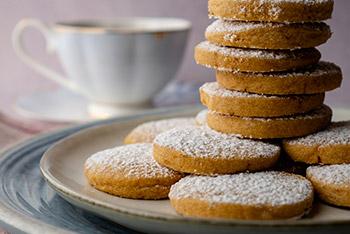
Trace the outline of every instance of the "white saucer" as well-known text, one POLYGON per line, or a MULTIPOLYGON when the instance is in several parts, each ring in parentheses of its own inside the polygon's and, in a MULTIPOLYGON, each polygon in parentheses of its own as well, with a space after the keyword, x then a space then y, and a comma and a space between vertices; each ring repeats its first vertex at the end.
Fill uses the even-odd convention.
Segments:
POLYGON ((58 89, 56 90, 52 90, 33 93, 27 96, 23 96, 18 98, 16 102, 14 107, 17 112, 21 115, 25 117, 33 119, 46 121, 51 122, 63 122, 67 123, 74 122, 84 122, 95 119, 89 115, 87 107, 89 102, 84 98, 65 89, 58 89))
POLYGON ((14 108, 17 113, 24 117, 36 120, 59 123, 74 123, 83 122, 111 117, 118 117, 136 114, 150 110, 159 107, 191 104, 198 103, 198 89, 201 84, 181 81, 173 81, 159 94, 154 99, 152 104, 141 106, 127 107, 104 105, 93 103, 89 103, 87 99, 66 89, 62 89, 43 91, 30 94, 30 95, 19 97, 16 102, 14 108))

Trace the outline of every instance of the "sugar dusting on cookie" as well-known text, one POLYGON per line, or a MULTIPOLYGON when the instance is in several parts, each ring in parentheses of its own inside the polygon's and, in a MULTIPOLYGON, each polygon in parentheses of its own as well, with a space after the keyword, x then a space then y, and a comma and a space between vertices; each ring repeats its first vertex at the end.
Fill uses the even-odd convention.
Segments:
POLYGON ((104 150, 100 152, 96 153, 87 159, 85 165, 86 169, 91 170, 95 170, 96 173, 109 171, 112 173, 122 173, 125 177, 132 178, 130 177, 142 178, 165 177, 170 177, 178 175, 178 173, 160 165, 153 159, 152 152, 152 144, 145 144, 132 144, 123 146, 119 146, 111 149, 104 150))
POLYGON ((237 34, 241 32, 245 32, 249 31, 253 29, 263 29, 267 28, 269 29, 287 27, 295 28, 298 27, 299 29, 312 30, 322 31, 323 30, 330 30, 326 23, 321 22, 295 23, 294 24, 288 23, 266 22, 258 22, 236 21, 230 21, 218 19, 208 26, 206 30, 206 36, 209 36, 211 34, 223 33, 223 40, 231 42, 236 42, 237 34))
POLYGON ((275 28, 287 26, 297 26, 301 28, 320 30, 325 27, 327 27, 326 23, 321 22, 317 22, 297 23, 289 23, 267 22, 259 22, 237 21, 229 21, 218 19, 219 20, 215 20, 212 24, 207 27, 206 32, 208 33, 229 32, 238 32, 259 28, 275 28))
MULTIPOLYGON (((223 55, 224 56, 229 56, 241 58, 250 57, 255 57, 263 59, 281 59, 296 58, 300 56, 301 56, 300 50, 278 50, 280 51, 273 50, 269 50, 247 49, 243 49, 231 47, 224 47, 211 43, 207 41, 205 41, 198 44, 197 48, 205 50, 211 52, 215 52, 223 55)), ((306 53, 311 49, 303 49, 302 53, 306 53)))
MULTIPOLYGON (((275 20, 281 17, 286 18, 284 17, 286 10, 287 12, 289 8, 294 9, 292 8, 306 9, 312 7, 326 8, 331 12, 334 1, 332 0, 260 0, 254 1, 238 0, 235 1, 226 1, 228 2, 233 2, 227 6, 228 8, 232 5, 238 7, 237 14, 231 14, 230 16, 226 17, 219 15, 215 12, 220 4, 216 3, 212 4, 212 6, 209 2, 208 12, 209 10, 209 18, 214 18, 229 21, 242 20, 246 20, 245 15, 262 15, 266 18, 275 20)), ((311 20, 304 17, 302 12, 300 12, 302 20, 301 18, 298 22, 309 21, 311 20)), ((319 21, 322 20, 317 18, 311 21, 319 21)), ((284 21, 287 23, 289 20, 287 17, 284 21)), ((326 18, 322 18, 323 20, 329 18, 330 16, 326 18)), ((259 22, 259 18, 255 20, 259 22)), ((320 10, 316 8, 315 10, 320 10)))
POLYGON ((293 71, 285 72, 262 73, 256 73, 257 76, 270 77, 276 77, 285 78, 302 76, 303 77, 316 77, 326 75, 332 75, 337 74, 341 75, 341 70, 338 66, 333 63, 322 61, 320 61, 317 65, 311 66, 306 69, 302 70, 293 71))
POLYGON ((189 176, 182 179, 174 185, 171 188, 169 195, 170 199, 197 199, 214 204, 217 203, 224 203, 250 205, 262 205, 277 206, 294 204, 305 200, 313 196, 313 189, 311 183, 306 179, 302 177, 282 172, 258 172, 256 173, 243 173, 231 175, 226 175, 214 177, 204 176, 189 176))
POLYGON ((280 147, 272 144, 246 139, 237 138, 237 137, 233 135, 223 134, 215 131, 205 126, 201 127, 196 127, 176 128, 158 135, 155 139, 154 143, 162 147, 167 147, 193 157, 208 158, 235 158, 233 157, 242 158, 259 158, 274 157, 280 153, 280 147))
POLYGON ((191 126, 196 125, 196 120, 193 118, 169 118, 171 119, 166 119, 154 121, 147 122, 140 125, 135 128, 132 132, 133 134, 137 134, 138 133, 144 135, 142 136, 146 138, 149 138, 144 140, 148 142, 152 142, 155 136, 163 132, 179 126, 191 126))
POLYGON ((247 22, 241 21, 230 21, 220 20, 220 19, 215 21, 210 25, 208 26, 206 30, 206 34, 219 33, 225 33, 224 37, 223 35, 224 40, 228 41, 233 42, 235 41, 237 36, 236 33, 238 33, 242 31, 247 31, 252 29, 268 27, 272 27, 274 25, 271 23, 247 22))
POLYGON ((338 165, 334 165, 316 166, 312 166, 307 168, 307 175, 313 178, 314 178, 322 183, 333 184, 337 185, 350 186, 350 164, 340 164, 338 165))
MULTIPOLYGON (((281 78, 299 77, 303 77, 307 78, 331 75, 337 75, 337 74, 341 76, 342 74, 340 67, 339 67, 333 63, 322 61, 321 60, 318 64, 311 66, 307 67, 306 69, 302 69, 294 71, 282 72, 268 72, 261 73, 259 72, 253 74, 256 76, 263 77, 270 78, 268 77, 281 78)), ((245 72, 233 71, 229 69, 219 67, 219 68, 216 69, 222 72, 241 73, 238 75, 243 76, 251 76, 251 73, 245 72)), ((210 67, 209 64, 208 67, 210 67)))
POLYGON ((200 90, 204 91, 206 93, 211 96, 230 97, 244 97, 249 98, 247 97, 256 98, 263 98, 276 97, 278 96, 274 96, 270 95, 271 96, 265 95, 255 94, 246 92, 242 92, 230 90, 228 90, 219 86, 220 85, 216 82, 211 82, 203 84, 200 88, 200 90))
POLYGON ((315 4, 330 3, 334 1, 332 0, 259 0, 259 2, 260 4, 265 3, 294 3, 310 5, 315 4))
POLYGON ((207 33, 226 32, 238 32, 255 28, 266 27, 272 26, 274 24, 272 23, 267 23, 253 22, 235 21, 231 21, 217 20, 207 27, 206 31, 207 33))
MULTIPOLYGON (((321 108, 311 111, 307 113, 289 117, 285 117, 269 118, 255 118, 255 120, 265 121, 278 120, 284 121, 289 120, 305 120, 310 119, 308 120, 318 119, 322 119, 332 114, 332 111, 328 106, 324 105, 321 108)), ((243 117, 246 118, 250 118, 248 117, 243 117)))
POLYGON ((271 95, 257 94, 245 92, 236 91, 230 90, 220 87, 218 83, 216 82, 208 82, 210 83, 206 83, 200 87, 200 91, 201 90, 211 96, 230 97, 235 97, 240 98, 238 97, 245 98, 259 98, 264 99, 268 98, 273 99, 289 99, 291 98, 298 99, 303 102, 304 98, 309 96, 305 95, 301 95, 281 96, 271 95))
POLYGON ((309 146, 316 145, 320 147, 324 146, 335 145, 350 145, 350 121, 344 121, 340 122, 334 122, 326 129, 322 131, 303 137, 290 140, 286 140, 286 143, 291 144, 300 145, 304 145, 309 146))

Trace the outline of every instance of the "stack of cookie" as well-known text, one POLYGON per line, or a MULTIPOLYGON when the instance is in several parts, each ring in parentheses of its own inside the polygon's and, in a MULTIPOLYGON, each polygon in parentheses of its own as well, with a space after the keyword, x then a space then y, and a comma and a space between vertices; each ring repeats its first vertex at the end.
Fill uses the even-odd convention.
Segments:
POLYGON ((283 0, 279 1, 271 0, 253 1, 209 0, 209 12, 210 16, 217 18, 207 29, 205 34, 208 39, 195 47, 195 59, 199 64, 216 69, 217 82, 207 83, 200 88, 201 102, 209 108, 207 119, 209 127, 220 132, 238 135, 245 138, 263 139, 295 137, 310 134, 326 127, 330 122, 332 113, 330 108, 323 104, 325 92, 340 87, 342 77, 340 68, 330 62, 319 62, 321 55, 315 47, 327 41, 331 35, 330 27, 321 21, 331 17, 333 2, 329 0, 297 1, 283 0))
POLYGON ((85 172, 90 184, 100 190, 122 197, 142 199, 160 199, 169 197, 171 204, 178 213, 186 216, 220 218, 253 219, 285 219, 301 217, 311 209, 315 190, 324 201, 341 206, 350 206, 350 164, 325 166, 312 166, 307 169, 307 177, 279 171, 272 171, 281 155, 282 148, 277 141, 271 142, 266 140, 285 138, 282 146, 291 159, 308 164, 333 164, 350 163, 350 122, 330 123, 332 110, 323 104, 324 93, 340 86, 342 78, 340 67, 328 62, 320 62, 320 53, 315 47, 327 41, 332 36, 327 24, 320 22, 332 16, 333 0, 209 0, 209 14, 219 19, 209 26, 206 32, 207 41, 199 44, 195 50, 195 59, 200 64, 216 69, 217 82, 204 84, 200 89, 201 101, 210 111, 198 113, 197 118, 170 119, 145 123, 132 130, 125 139, 126 145, 96 153, 86 161, 85 172))

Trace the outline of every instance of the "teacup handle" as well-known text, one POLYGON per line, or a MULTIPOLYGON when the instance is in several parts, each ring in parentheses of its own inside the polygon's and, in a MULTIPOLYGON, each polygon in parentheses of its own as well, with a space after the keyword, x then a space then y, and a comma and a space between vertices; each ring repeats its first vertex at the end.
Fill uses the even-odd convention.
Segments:
POLYGON ((24 49, 23 42, 23 31, 28 27, 32 27, 38 29, 42 33, 46 40, 46 48, 47 52, 51 52, 55 49, 55 45, 53 44, 54 34, 45 24, 38 20, 34 19, 24 19, 18 22, 13 31, 12 36, 12 43, 15 51, 18 56, 30 67, 45 77, 53 81, 57 82, 57 83, 74 91, 81 93, 80 90, 75 83, 74 83, 58 73, 42 64, 37 60, 28 54, 28 52, 24 49))

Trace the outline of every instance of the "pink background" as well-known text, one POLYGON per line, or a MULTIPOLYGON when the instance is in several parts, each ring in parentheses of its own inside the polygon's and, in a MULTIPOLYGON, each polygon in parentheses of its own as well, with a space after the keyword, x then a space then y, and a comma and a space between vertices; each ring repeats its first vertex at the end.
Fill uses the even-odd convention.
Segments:
MULTIPOLYGON (((27 17, 37 18, 51 24, 56 21, 76 19, 130 16, 150 16, 179 17, 191 20, 193 28, 183 65, 177 75, 177 79, 186 80, 206 81, 214 79, 213 71, 197 66, 193 60, 193 48, 195 44, 203 40, 203 34, 206 27, 210 22, 207 17, 207 2, 203 0, 88 0, 28 0, 24 1, 16 0, 0 1, 0 7, 1 11, 0 20, 1 29, 0 46, 1 77, 0 82, 0 108, 14 101, 16 96, 56 87, 53 83, 41 77, 22 63, 13 52, 10 39, 13 26, 21 19, 27 17)), ((328 94, 327 101, 334 105, 350 107, 350 79, 350 67, 349 63, 350 57, 350 13, 350 0, 335 0, 336 4, 332 19, 328 22, 331 26, 334 34, 327 44, 320 47, 323 59, 335 62, 343 68, 344 79, 342 88, 328 94)), ((37 32, 29 31, 27 36, 29 49, 42 61, 54 67, 60 68, 55 56, 47 56, 44 50, 44 40, 37 32)))

